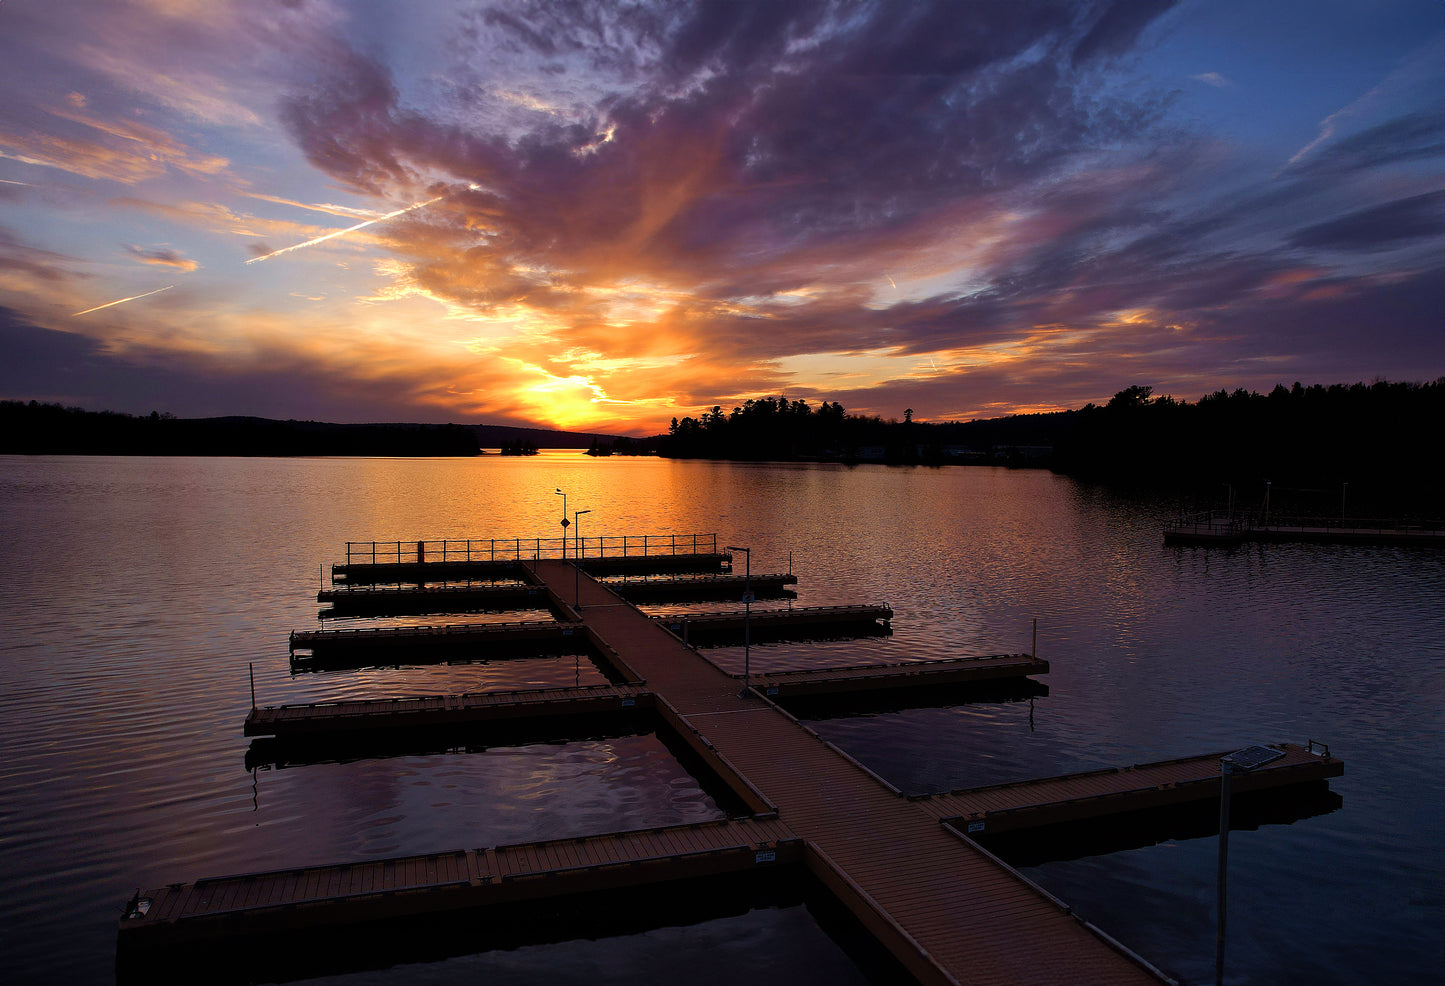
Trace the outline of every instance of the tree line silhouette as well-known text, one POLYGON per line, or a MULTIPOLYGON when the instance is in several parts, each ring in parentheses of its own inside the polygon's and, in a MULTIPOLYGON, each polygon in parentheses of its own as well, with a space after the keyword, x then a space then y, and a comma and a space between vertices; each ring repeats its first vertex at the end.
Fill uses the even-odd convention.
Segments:
POLYGON ((183 419, 157 412, 142 416, 30 402, 0 401, 0 452, 11 454, 189 455, 280 456, 323 455, 384 456, 462 456, 479 454, 476 433, 462 425, 388 424, 344 424, 242 417, 183 419))
POLYGON ((811 407, 806 401, 767 397, 750 400, 726 414, 719 405, 695 418, 673 419, 669 434, 658 441, 659 454, 672 457, 760 460, 819 459, 934 464, 948 463, 1033 465, 1116 486, 1168 490, 1210 500, 1232 490, 1240 503, 1261 498, 1267 482, 1280 507, 1315 513, 1344 510, 1377 511, 1441 502, 1440 432, 1445 422, 1445 377, 1430 383, 1387 382, 1277 387, 1266 394, 1241 389, 1216 391, 1193 402, 1154 394, 1151 386, 1129 386, 1103 405, 1088 404, 1079 409, 963 422, 921 423, 906 409, 903 420, 851 415, 836 401, 811 407))

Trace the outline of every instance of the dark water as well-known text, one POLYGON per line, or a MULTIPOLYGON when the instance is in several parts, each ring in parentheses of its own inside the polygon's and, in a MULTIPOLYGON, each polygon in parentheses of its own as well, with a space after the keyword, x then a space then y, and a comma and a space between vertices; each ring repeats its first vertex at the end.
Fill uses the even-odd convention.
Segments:
MULTIPOLYGON (((722 543, 751 545, 754 572, 795 570, 801 605, 887 601, 897 613, 891 638, 753 648, 755 669, 1028 650, 1036 617, 1039 655, 1053 662, 1047 698, 850 716, 815 723, 822 733, 908 792, 934 791, 1282 740, 1325 740, 1348 771, 1332 784, 1344 806, 1331 814, 1231 835, 1230 983, 1436 983, 1445 964, 1445 554, 1385 549, 1271 545, 1227 551, 1163 548, 1159 532, 1174 504, 1127 501, 1049 474, 998 470, 712 464, 546 454, 530 459, 425 460, 0 458, 0 946, 6 982, 104 982, 112 977, 115 917, 136 887, 310 863, 498 844, 718 817, 717 807, 652 735, 247 771, 240 724, 249 706, 248 663, 262 704, 573 682, 573 659, 290 675, 286 632, 317 625, 314 591, 345 540, 554 536, 563 488, 587 535, 718 533, 722 543)), ((519 948, 344 978, 349 982, 847 981, 860 975, 804 907, 784 906, 618 938, 519 948)), ((1215 840, 1196 839, 1026 870, 1094 922, 1186 982, 1213 981, 1215 840)), ((725 667, 741 665, 740 649, 710 652, 725 667)))

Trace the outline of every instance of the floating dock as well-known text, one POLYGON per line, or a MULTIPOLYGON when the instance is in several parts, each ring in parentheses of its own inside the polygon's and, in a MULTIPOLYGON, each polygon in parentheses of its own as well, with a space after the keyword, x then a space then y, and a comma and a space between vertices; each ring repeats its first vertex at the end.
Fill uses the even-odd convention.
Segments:
MULTIPOLYGON (((346 543, 346 562, 331 566, 333 584, 425 584, 429 583, 529 579, 524 570, 541 558, 554 557, 559 548, 564 561, 568 553, 568 539, 437 540, 346 543)), ((698 534, 596 538, 583 542, 580 550, 573 538, 573 553, 581 557, 583 569, 597 577, 677 573, 721 573, 730 570, 732 554, 718 551, 716 534, 698 534)))
MULTIPOLYGON (((317 594, 317 603, 330 604, 332 609, 321 611, 321 617, 362 616, 390 616, 516 609, 548 609, 550 597, 544 588, 525 582, 511 584, 409 585, 356 584, 323 589, 317 594)), ((673 601, 740 600, 748 587, 758 598, 784 598, 792 596, 787 587, 798 583, 792 574, 770 574, 754 576, 716 575, 681 578, 644 578, 607 582, 622 598, 635 603, 673 601)))
POLYGON ((331 608, 320 612, 320 617, 369 616, 396 616, 500 610, 544 609, 548 607, 548 597, 545 591, 534 585, 519 582, 506 585, 484 584, 405 586, 373 585, 348 585, 318 591, 317 603, 330 604, 331 608))
MULTIPOLYGON (((244 736, 302 736, 402 728, 434 729, 529 719, 587 715, 654 708, 654 694, 640 681, 635 684, 514 690, 420 697, 369 699, 252 708, 243 725, 244 736)), ((1049 672, 1048 662, 1022 654, 880 664, 752 675, 752 687, 776 699, 828 697, 852 693, 950 686, 1020 678, 1049 672)))
POLYGON ((820 607, 791 607, 784 609, 758 609, 747 612, 742 611, 680 614, 653 618, 686 643, 693 644, 725 642, 742 643, 745 628, 753 641, 789 640, 822 636, 863 636, 887 634, 894 614, 887 605, 848 605, 820 607))
POLYGON ((851 667, 766 673, 753 676, 754 686, 767 696, 779 699, 829 697, 852 693, 944 687, 1020 678, 1049 672, 1049 663, 1026 654, 1016 654, 882 664, 860 665, 851 667))
POLYGON ((502 623, 473 623, 440 625, 354 628, 291 632, 288 641, 290 652, 309 651, 315 654, 352 650, 442 648, 447 649, 483 647, 500 642, 515 643, 574 641, 580 643, 588 638, 583 629, 574 624, 555 621, 518 621, 502 623))
MULTIPOLYGON (((527 621, 292 631, 287 641, 294 661, 339 666, 382 661, 419 662, 463 654, 474 659, 547 653, 578 653, 598 644, 584 623, 541 620, 527 621)), ((886 632, 894 612, 887 606, 804 607, 744 612, 698 613, 652 618, 688 643, 736 639, 740 644, 746 626, 755 641, 805 638, 821 635, 861 636, 886 632)))
MULTIPOLYGON (((535 565, 536 577, 564 599, 576 595, 580 631, 631 668, 673 734, 737 794, 751 815, 740 820, 585 839, 312 868, 177 885, 136 895, 120 923, 119 957, 126 962, 184 942, 208 944, 283 928, 334 928, 587 890, 597 892, 721 872, 752 872, 781 863, 800 868, 837 900, 908 973, 923 984, 1158 983, 1169 979, 968 838, 967 830, 1097 816, 1114 808, 1179 797, 1208 798, 1208 774, 1219 758, 1199 758, 911 800, 767 698, 768 679, 784 688, 786 678, 764 675, 749 689, 693 652, 670 629, 628 605, 609 587, 562 561, 542 560, 535 565)), ((1278 768, 1250 775, 1251 783, 1283 783, 1338 773, 1338 761, 1288 746, 1278 768)), ((895 666, 833 671, 838 688, 918 673, 895 666)), ((600 702, 640 701, 644 692, 598 692, 600 702)), ((337 707, 327 712, 297 714, 295 720, 342 720, 337 707)), ((451 715, 444 704, 415 707, 417 717, 451 715)), ((354 714, 406 716, 407 711, 372 708, 354 714)), ((288 716, 276 715, 268 728, 279 729, 288 716)), ((538 695, 533 704, 540 709, 551 699, 538 695)), ((550 697, 575 704, 580 695, 550 697)), ((796 687, 810 687, 805 671, 796 687)))
POLYGON ((122 963, 150 944, 162 947, 346 925, 360 922, 503 905, 593 891, 676 881, 802 861, 802 841, 777 820, 742 818, 586 837, 243 875, 166 886, 132 902, 136 910, 144 899, 146 912, 122 920, 122 963))
POLYGON ((244 736, 305 737, 376 730, 451 728, 481 723, 586 715, 653 707, 653 694, 636 685, 602 685, 586 687, 524 690, 410 698, 363 700, 278 706, 252 709, 242 726, 244 736))
POLYGON ((621 597, 629 602, 640 604, 676 601, 730 600, 736 602, 741 601, 745 593, 751 591, 755 597, 775 599, 790 598, 794 595, 788 588, 798 583, 796 576, 786 573, 745 576, 735 575, 710 575, 687 578, 660 578, 610 579, 605 583, 621 597))
MULTIPOLYGON (((1210 801, 1217 804, 1220 796, 1220 760, 1227 752, 964 790, 913 799, 942 822, 972 835, 1002 833, 1177 805, 1193 801, 1210 801)), ((1230 788, 1241 793, 1320 781, 1343 775, 1344 764, 1326 751, 1284 743, 1275 745, 1285 756, 1250 772, 1233 775, 1230 788)))
POLYGON ((1257 523, 1236 518, 1219 518, 1204 514, 1183 519, 1164 531, 1164 544, 1174 546, 1230 547, 1245 543, 1303 543, 1427 547, 1445 547, 1445 530, 1435 526, 1411 525, 1399 522, 1365 521, 1323 521, 1317 520, 1257 523))

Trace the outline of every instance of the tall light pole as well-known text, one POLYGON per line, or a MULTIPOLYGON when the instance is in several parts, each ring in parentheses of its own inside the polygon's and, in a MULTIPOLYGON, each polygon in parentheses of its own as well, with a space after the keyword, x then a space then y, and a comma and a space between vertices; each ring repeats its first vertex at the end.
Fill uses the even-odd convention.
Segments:
POLYGON ((1229 831, 1231 778, 1236 773, 1247 773, 1284 756, 1284 752, 1265 746, 1253 746, 1221 757, 1221 772, 1220 824, 1218 857, 1217 890, 1216 981, 1216 986, 1223 986, 1223 971, 1225 943, 1227 885, 1228 835, 1229 831))
POLYGON ((1349 484, 1346 480, 1342 485, 1341 508, 1341 526, 1345 525, 1344 524, 1346 513, 1346 501, 1347 489, 1349 484))
POLYGON ((1264 524, 1267 528, 1269 524, 1270 491, 1272 485, 1271 481, 1266 481, 1266 494, 1264 502, 1264 524))
POLYGON ((589 509, 574 511, 574 525, 576 529, 574 535, 577 539, 577 549, 574 561, 574 609, 580 609, 580 565, 583 555, 583 548, 580 536, 580 516, 593 511, 589 509))
POLYGON ((750 606, 753 599, 750 584, 750 547, 727 546, 727 551, 739 551, 745 553, 745 590, 743 598, 745 606, 745 659, 744 682, 738 697, 746 697, 750 689, 750 606))
POLYGON ((567 528, 570 523, 567 517, 567 495, 560 488, 556 488, 556 495, 563 496, 563 508, 561 522, 561 526, 563 530, 562 537, 562 559, 566 560, 566 538, 567 528))

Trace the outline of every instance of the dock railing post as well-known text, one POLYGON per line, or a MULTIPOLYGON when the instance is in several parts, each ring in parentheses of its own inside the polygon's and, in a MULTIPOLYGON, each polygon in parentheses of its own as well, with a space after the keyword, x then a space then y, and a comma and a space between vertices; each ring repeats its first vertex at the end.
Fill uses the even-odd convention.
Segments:
POLYGON ((256 708, 254 680, 254 662, 249 662, 250 691, 251 697, 251 709, 253 712, 256 708))
POLYGON ((1037 652, 1037 618, 1034 618, 1033 622, 1033 626, 1031 650, 1031 658, 1037 660, 1036 654, 1037 652))

